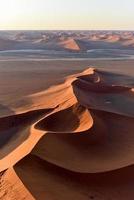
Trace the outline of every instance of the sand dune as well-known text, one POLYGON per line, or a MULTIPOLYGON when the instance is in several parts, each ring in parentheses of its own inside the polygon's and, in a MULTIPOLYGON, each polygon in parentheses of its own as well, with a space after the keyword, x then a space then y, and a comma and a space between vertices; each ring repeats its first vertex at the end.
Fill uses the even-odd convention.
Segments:
POLYGON ((66 40, 61 42, 60 45, 64 47, 66 49, 73 50, 80 51, 80 49, 79 45, 78 45, 76 40, 72 39, 68 39, 66 40))
POLYGON ((29 200, 34 199, 41 200, 45 199, 48 200, 79 199, 77 200, 102 199, 104 200, 109 199, 113 200, 116 199, 131 200, 134 193, 133 186, 133 170, 134 159, 133 155, 134 151, 134 136, 133 132, 134 128, 134 94, 134 86, 131 77, 98 70, 92 67, 80 73, 72 75, 66 78, 65 82, 56 86, 51 87, 47 90, 30 95, 27 97, 33 104, 33 110, 10 116, 0 118, 0 146, 1 150, 0 171, 7 170, 1 174, 1 178, 3 184, 0 194, 3 199, 17 199, 19 194, 19 199, 24 199, 29 200), (12 188, 12 194, 9 192, 12 188))
POLYGON ((45 39, 41 39, 34 42, 34 43, 42 45, 43 43, 44 47, 44 48, 49 49, 57 50, 61 50, 64 51, 62 50, 76 51, 80 51, 81 49, 81 48, 77 42, 78 41, 74 38, 66 37, 68 38, 64 37, 66 38, 58 37, 54 37, 56 38, 45 39))
POLYGON ((133 43, 133 39, 134 39, 133 33, 129 32, 125 32, 127 33, 124 32, 120 33, 122 32, 118 33, 114 32, 109 33, 111 32, 106 32, 102 34, 96 32, 96 33, 93 34, 95 35, 92 35, 89 37, 90 41, 104 41, 110 43, 120 43, 122 45, 131 46, 131 43, 133 43))
POLYGON ((133 173, 134 167, 127 167, 117 170, 109 172, 101 173, 88 174, 84 174, 72 172, 48 163, 45 161, 33 155, 29 155, 29 156, 25 158, 17 164, 14 168, 17 175, 23 182, 24 184, 35 198, 35 199, 42 200, 45 198, 47 200, 53 199, 60 200, 76 199, 81 200, 97 199, 98 200, 110 199, 112 200, 116 199, 121 200, 127 200, 125 199, 131 200, 134 194, 133 187, 133 178, 134 180, 133 173))
POLYGON ((116 42, 120 41, 120 36, 116 35, 111 35, 107 37, 106 40, 106 41, 111 42, 116 42))
POLYGON ((41 136, 38 132, 36 133, 32 127, 37 121, 49 113, 53 111, 53 109, 44 109, 40 110, 36 110, 21 114, 2 118, 0 118, 0 150, 1 148, 0 155, 0 171, 4 170, 11 166, 13 166, 16 162, 29 153, 30 149, 35 145, 41 136))
POLYGON ((134 118, 125 117, 120 115, 108 113, 107 112, 97 111, 91 110, 90 112, 94 122, 94 124, 92 128, 84 132, 79 133, 78 135, 72 134, 62 134, 59 132, 57 127, 57 132, 53 133, 49 133, 43 137, 32 152, 34 154, 41 158, 46 160, 49 162, 62 167, 68 169, 72 171, 84 173, 92 173, 108 171, 134 164, 133 153, 134 150, 133 145, 134 138, 133 135, 134 124, 133 126, 134 118))
POLYGON ((30 200, 34 200, 34 198, 26 188, 21 181, 13 169, 11 168, 12 169, 8 169, 8 170, 3 172, 0 176, 2 177, 0 181, 0 199, 5 200, 19 200, 17 199, 23 200, 25 199, 30 200))
MULTIPOLYGON (((105 72, 107 73, 101 72, 97 74, 100 74, 99 79, 101 79, 97 82, 95 82, 85 77, 81 77, 76 80, 72 83, 74 93, 81 105, 98 110, 102 110, 114 113, 131 116, 134 116, 134 112, 131 108, 133 107, 133 102, 134 94, 132 90, 132 86, 127 85, 127 82, 125 86, 124 86, 122 82, 123 80, 123 76, 119 75, 115 75, 111 73, 105 72)), ((95 79, 97 75, 95 73, 95 79)))
POLYGON ((91 116, 87 109, 86 109, 80 105, 76 104, 75 105, 71 107, 53 114, 51 117, 51 115, 46 118, 38 123, 39 124, 36 124, 35 128, 48 131, 57 132, 63 132, 68 133, 68 131, 73 133, 74 132, 79 132, 84 131, 88 129, 93 125, 93 121, 91 116), (64 119, 63 117, 64 115, 64 119))
POLYGON ((90 32, 75 32, 70 34, 69 32, 65 32, 61 33, 57 32, 34 32, 28 32, 25 31, 21 32, 15 32, 10 35, 10 33, 9 32, 7 37, 7 33, 0 38, 0 51, 9 50, 14 50, 18 51, 23 50, 46 50, 59 52, 66 53, 68 52, 73 53, 85 53, 93 49, 112 49, 133 50, 134 46, 134 37, 133 32, 103 32, 95 31, 94 33, 90 32))

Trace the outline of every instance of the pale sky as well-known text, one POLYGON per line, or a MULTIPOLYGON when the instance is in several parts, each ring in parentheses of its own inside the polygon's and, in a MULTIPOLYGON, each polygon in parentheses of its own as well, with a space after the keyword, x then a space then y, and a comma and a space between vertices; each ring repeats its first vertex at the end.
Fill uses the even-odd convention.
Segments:
POLYGON ((134 0, 0 0, 0 29, 4 30, 9 29, 11 30, 16 29, 23 29, 21 30, 32 29, 53 30, 64 29, 68 30, 69 29, 86 29, 90 30, 99 29, 121 29, 134 30, 134 0))

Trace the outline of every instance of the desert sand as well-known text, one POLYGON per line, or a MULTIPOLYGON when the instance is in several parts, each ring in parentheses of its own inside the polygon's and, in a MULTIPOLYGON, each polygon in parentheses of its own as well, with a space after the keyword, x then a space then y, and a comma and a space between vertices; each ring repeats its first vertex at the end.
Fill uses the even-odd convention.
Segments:
POLYGON ((50 59, 41 59, 41 54, 38 60, 32 60, 27 56, 23 55, 15 56, 16 52, 11 55, 0 55, 0 83, 1 87, 0 94, 1 99, 0 102, 0 200, 66 200, 70 199, 85 200, 93 199, 98 200, 132 200, 134 196, 134 177, 133 173, 134 167, 134 73, 134 59, 129 59, 109 60, 105 59, 101 60, 93 59, 78 60, 76 56, 85 55, 85 50, 89 45, 87 41, 96 48, 96 44, 104 47, 107 44, 131 49, 133 45, 133 35, 129 32, 121 34, 117 33, 95 33, 82 35, 78 33, 73 36, 73 33, 69 34, 47 34, 29 36, 29 34, 18 33, 9 38, 12 42, 16 42, 14 48, 20 48, 20 43, 27 46, 32 45, 38 46, 44 44, 49 50, 52 48, 57 51, 71 52, 73 57, 76 53, 75 59, 56 60, 50 59))
POLYGON ((41 92, 29 96, 33 104, 36 109, 19 114, 11 115, 0 119, 1 144, 1 155, 0 167, 2 172, 1 185, 1 199, 19 199, 36 199, 42 200, 44 197, 49 200, 54 198, 58 200, 72 198, 83 199, 107 199, 112 192, 111 199, 126 199, 130 199, 133 194, 132 184, 133 154, 134 148, 133 144, 134 114, 133 108, 134 102, 134 95, 130 80, 127 76, 111 72, 106 72, 102 70, 98 70, 92 67, 89 67, 83 72, 68 76, 63 83, 59 84, 41 92), (40 107, 45 107, 46 98, 49 103, 49 107, 44 109, 40 107), (40 105, 34 105, 39 103, 40 100, 40 105))

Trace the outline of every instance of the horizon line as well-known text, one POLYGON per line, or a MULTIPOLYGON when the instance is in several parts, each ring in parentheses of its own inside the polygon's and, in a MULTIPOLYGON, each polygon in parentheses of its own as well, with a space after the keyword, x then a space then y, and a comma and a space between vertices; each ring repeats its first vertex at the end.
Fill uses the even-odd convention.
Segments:
POLYGON ((0 29, 0 31, 134 31, 134 29, 0 29))

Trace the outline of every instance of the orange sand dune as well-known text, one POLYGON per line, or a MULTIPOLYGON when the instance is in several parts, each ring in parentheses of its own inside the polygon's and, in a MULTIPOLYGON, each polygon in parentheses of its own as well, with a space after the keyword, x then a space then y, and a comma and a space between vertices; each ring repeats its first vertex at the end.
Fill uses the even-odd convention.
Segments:
MULTIPOLYGON (((134 176, 133 178, 134 150, 134 136, 133 132, 134 128, 134 85, 129 76, 97 70, 93 68, 89 68, 83 72, 67 77, 64 83, 56 86, 51 87, 47 90, 30 95, 26 98, 32 103, 30 111, 24 112, 25 108, 21 108, 23 113, 10 116, 0 118, 0 172, 1 170, 0 187, 1 187, 0 196, 1 200, 13 199, 17 200, 18 196, 20 200, 24 199, 29 200, 35 199, 40 200, 59 200, 68 199, 87 200, 92 199, 131 200, 134 195, 133 185, 134 176)), ((18 113, 20 113, 20 110, 14 110, 18 113)))
POLYGON ((116 199, 121 200, 131 200, 134 194, 133 185, 134 176, 133 174, 134 166, 128 167, 113 171, 109 172, 93 174, 87 173, 89 174, 84 174, 72 172, 48 163, 45 161, 33 155, 29 155, 17 164, 14 168, 17 175, 22 181, 27 188, 36 200, 41 200, 45 199, 48 200, 52 199, 61 200, 65 199, 66 200, 70 199, 85 200, 95 199, 98 200, 102 199, 103 200, 107 199, 114 200, 116 199))
MULTIPOLYGON (((82 105, 86 107, 98 110, 102 110, 114 113, 130 116, 134 116, 134 110, 132 109, 133 105, 134 93, 132 89, 132 86, 126 83, 125 87, 122 82, 123 82, 123 76, 119 75, 115 75, 112 73, 104 72, 100 72, 100 76, 99 76, 98 81, 91 80, 91 78, 87 78, 87 76, 81 77, 80 77, 72 83, 74 93, 78 100, 81 104, 82 105)), ((99 71, 95 72, 99 75, 99 71)), ((94 79, 95 78, 97 77, 96 73, 94 79)))
MULTIPOLYGON (((49 133, 44 136, 40 141, 32 152, 34 154, 45 160, 54 164, 73 171, 84 173, 92 173, 108 171, 134 164, 133 152, 134 150, 133 144, 134 138, 133 132, 134 128, 134 118, 119 115, 105 112, 101 111, 90 110, 90 113, 93 119, 93 123, 94 123, 93 127, 86 131, 82 132, 78 134, 64 134, 59 132, 59 128, 57 126, 57 132, 53 133, 49 133)), ((62 123, 64 123, 64 117, 62 123)))
POLYGON ((120 41, 120 36, 118 35, 111 35, 107 37, 106 40, 106 41, 111 42, 116 42, 120 41))
POLYGON ((68 39, 60 42, 61 47, 62 46, 66 49, 78 51, 80 51, 80 48, 76 40, 72 38, 70 39, 68 39))
POLYGON ((73 105, 75 106, 71 106, 71 107, 61 111, 54 113, 51 117, 51 115, 46 118, 38 123, 39 124, 36 124, 35 128, 48 131, 57 132, 57 131, 62 132, 68 133, 68 131, 74 133, 72 132, 77 132, 84 131, 88 129, 93 125, 93 121, 91 116, 87 109, 77 104, 73 105), (64 115, 64 119, 63 121, 63 117, 64 115))
POLYGON ((19 200, 17 199, 22 200, 26 199, 29 200, 33 200, 35 199, 26 188, 21 181, 13 169, 11 168, 12 169, 8 169, 8 170, 3 172, 0 176, 2 177, 0 181, 0 199, 3 200, 19 200))
MULTIPOLYGON (((106 32, 106 34, 102 34, 102 35, 95 33, 97 34, 92 35, 88 38, 84 38, 88 41, 88 40, 96 42, 99 41, 103 41, 109 43, 114 43, 116 44, 114 45, 119 44, 123 47, 124 46, 129 47, 133 47, 134 45, 134 39, 133 34, 128 33, 124 34, 126 33, 122 34, 112 33, 107 34, 106 32)), ((80 39, 82 39, 81 37, 80 39)))
POLYGON ((38 134, 33 130, 32 129, 32 125, 40 119, 49 113, 53 111, 53 109, 43 109, 41 110, 36 110, 21 114, 2 118, 0 118, 0 147, 1 151, 0 152, 0 171, 4 170, 13 165, 19 160, 30 152, 28 151, 36 144, 40 137, 41 137, 39 133, 38 134))
POLYGON ((76 39, 72 37, 56 37, 52 38, 42 38, 34 41, 33 43, 36 44, 40 44, 40 45, 44 44, 44 47, 50 49, 68 50, 71 51, 78 51, 76 52, 83 50, 83 46, 78 43, 80 42, 76 39))
POLYGON ((48 49, 52 49, 55 50, 53 49, 63 50, 78 51, 82 50, 81 49, 81 48, 78 43, 76 39, 72 37, 56 37, 52 38, 44 39, 39 39, 33 42, 39 44, 44 44, 44 47, 48 49))

